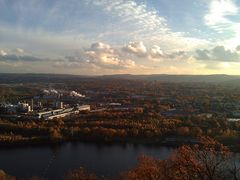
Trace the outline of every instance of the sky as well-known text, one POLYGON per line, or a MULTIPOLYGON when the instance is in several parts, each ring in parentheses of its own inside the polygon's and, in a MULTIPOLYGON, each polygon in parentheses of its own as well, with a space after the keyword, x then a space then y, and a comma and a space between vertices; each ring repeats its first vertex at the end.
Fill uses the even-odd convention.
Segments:
POLYGON ((0 73, 46 73, 92 75, 115 74, 219 74, 240 75, 240 0, 234 0, 118 0, 0 0, 0 73))

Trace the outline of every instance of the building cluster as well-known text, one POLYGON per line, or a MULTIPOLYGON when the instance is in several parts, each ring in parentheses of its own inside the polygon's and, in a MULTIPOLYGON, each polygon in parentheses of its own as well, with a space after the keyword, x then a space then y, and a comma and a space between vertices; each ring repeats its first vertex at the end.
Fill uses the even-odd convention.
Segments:
POLYGON ((82 106, 78 106, 73 108, 64 108, 56 109, 48 111, 39 112, 34 115, 34 119, 40 119, 51 120, 57 118, 63 118, 70 115, 75 114, 77 114, 81 112, 82 111, 90 111, 90 105, 80 105, 82 106))
POLYGON ((24 117, 28 119, 29 119, 50 120, 56 118, 63 118, 67 116, 80 113, 82 111, 89 111, 91 110, 90 105, 77 105, 73 107, 65 107, 63 103, 64 102, 57 102, 56 108, 46 108, 42 107, 42 109, 34 110, 33 106, 28 104, 29 103, 20 103, 19 101, 19 103, 15 105, 11 104, 0 104, 0 117, 4 117, 15 118, 24 117))
POLYGON ((16 104, 6 104, 4 103, 0 104, 0 111, 3 115, 3 113, 8 114, 22 113, 26 113, 34 111, 33 110, 33 106, 28 103, 23 102, 19 102, 16 104))
POLYGON ((43 90, 44 93, 33 97, 30 99, 25 99, 24 101, 16 103, 17 104, 4 103, 0 103, 0 117, 6 117, 14 119, 15 118, 23 117, 29 119, 49 120, 57 118, 63 118, 67 116, 80 113, 82 111, 90 111, 90 105, 86 105, 82 103, 82 98, 85 98, 85 96, 81 94, 74 91, 70 92, 70 94, 68 95, 58 93, 58 91, 54 90, 43 90))
POLYGON ((226 118, 230 121, 236 121, 240 120, 240 101, 237 99, 221 95, 212 95, 211 91, 207 91, 205 86, 197 89, 181 89, 181 86, 171 87, 169 84, 165 89, 159 90, 154 89, 146 90, 137 90, 133 89, 132 91, 124 89, 122 90, 108 89, 110 90, 102 89, 81 89, 84 94, 75 91, 48 89, 49 90, 44 90, 40 93, 27 99, 22 99, 21 102, 13 104, 5 104, 7 103, 0 104, 0 117, 11 116, 17 117, 22 116, 34 119, 43 119, 48 120, 56 118, 62 118, 71 115, 77 114, 83 111, 99 112, 104 111, 135 112, 154 113, 167 118, 188 118, 192 117, 208 119, 219 117, 226 118))

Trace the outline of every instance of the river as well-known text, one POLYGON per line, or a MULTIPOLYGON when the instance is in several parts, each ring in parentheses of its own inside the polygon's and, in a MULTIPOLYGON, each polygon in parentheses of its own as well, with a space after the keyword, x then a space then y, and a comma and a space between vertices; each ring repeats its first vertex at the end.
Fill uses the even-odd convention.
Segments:
POLYGON ((95 172, 98 176, 111 176, 116 175, 137 165, 137 158, 142 154, 150 155, 164 160, 173 150, 172 148, 156 146, 136 145, 128 144, 122 145, 118 144, 110 145, 99 145, 91 143, 67 143, 65 144, 53 147, 48 146, 9 148, 0 149, 0 169, 2 169, 9 174, 19 177, 29 177, 33 175, 51 179, 59 179, 69 170, 79 168, 80 166, 84 167, 91 172, 95 172))

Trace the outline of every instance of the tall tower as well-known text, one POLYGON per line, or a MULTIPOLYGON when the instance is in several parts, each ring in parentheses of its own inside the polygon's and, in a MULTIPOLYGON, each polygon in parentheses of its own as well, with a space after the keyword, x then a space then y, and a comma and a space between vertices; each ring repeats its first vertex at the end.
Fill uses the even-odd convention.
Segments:
POLYGON ((34 100, 32 98, 31 103, 31 109, 33 112, 34 108, 34 100))

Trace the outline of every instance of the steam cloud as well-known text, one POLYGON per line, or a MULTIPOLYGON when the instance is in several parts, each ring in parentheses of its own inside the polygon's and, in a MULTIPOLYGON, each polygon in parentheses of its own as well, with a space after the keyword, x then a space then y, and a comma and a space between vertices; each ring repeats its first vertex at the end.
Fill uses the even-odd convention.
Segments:
POLYGON ((75 91, 71 91, 70 94, 70 96, 79 97, 85 97, 85 95, 83 95, 75 91))

